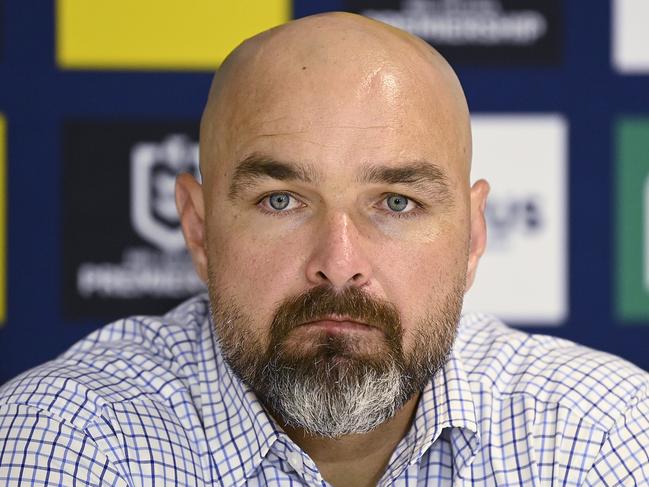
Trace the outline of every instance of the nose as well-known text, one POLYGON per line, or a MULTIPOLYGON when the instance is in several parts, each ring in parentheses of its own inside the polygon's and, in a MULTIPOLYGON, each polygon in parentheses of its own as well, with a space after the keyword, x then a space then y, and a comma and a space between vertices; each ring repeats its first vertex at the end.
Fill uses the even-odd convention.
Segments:
POLYGON ((327 216, 325 221, 316 233, 316 245, 306 264, 306 272, 308 281, 315 285, 329 285, 335 288, 344 288, 350 286, 360 287, 368 283, 371 277, 371 264, 363 249, 363 238, 355 225, 346 213, 337 213, 327 216))

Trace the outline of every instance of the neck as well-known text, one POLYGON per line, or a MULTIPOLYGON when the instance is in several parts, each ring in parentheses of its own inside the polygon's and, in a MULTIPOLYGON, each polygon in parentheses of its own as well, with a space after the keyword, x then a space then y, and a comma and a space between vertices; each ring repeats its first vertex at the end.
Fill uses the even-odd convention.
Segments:
POLYGON ((405 436, 412 422, 419 398, 418 394, 412 398, 399 410, 395 416, 368 433, 348 435, 336 439, 319 437, 310 435, 302 429, 283 426, 286 433, 316 464, 323 478, 335 487, 358 486, 375 486, 383 474, 391 456, 400 440, 405 436))

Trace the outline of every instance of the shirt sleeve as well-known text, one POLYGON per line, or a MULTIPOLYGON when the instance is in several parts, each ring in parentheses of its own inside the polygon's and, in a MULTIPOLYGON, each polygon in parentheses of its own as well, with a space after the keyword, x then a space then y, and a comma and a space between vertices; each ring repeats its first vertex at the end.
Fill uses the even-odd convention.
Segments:
POLYGON ((601 450, 586 478, 585 486, 641 486, 649 485, 649 398, 646 393, 639 399, 635 398, 617 423, 609 432, 601 450))
POLYGON ((9 487, 62 485, 74 487, 89 486, 104 486, 127 487, 130 486, 88 435, 61 419, 44 410, 24 404, 0 405, 0 485, 9 487))

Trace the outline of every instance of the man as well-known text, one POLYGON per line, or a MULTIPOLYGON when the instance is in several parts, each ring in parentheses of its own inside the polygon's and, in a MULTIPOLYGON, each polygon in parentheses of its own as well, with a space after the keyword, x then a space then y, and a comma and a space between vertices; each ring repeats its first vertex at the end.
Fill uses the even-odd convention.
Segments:
POLYGON ((0 392, 0 479, 7 485, 337 485, 645 485, 649 480, 649 382, 648 375, 622 360, 557 339, 523 334, 483 315, 460 315, 463 294, 471 285, 487 239, 483 214, 489 185, 482 180, 469 187, 471 148, 469 115, 460 84, 448 64, 423 41, 378 22, 347 14, 329 14, 302 19, 263 33, 243 43, 226 60, 216 76, 201 123, 201 185, 188 174, 177 178, 177 203, 185 239, 199 276, 209 285, 209 295, 190 300, 164 317, 135 317, 113 323, 82 340, 61 357, 10 382, 0 392))

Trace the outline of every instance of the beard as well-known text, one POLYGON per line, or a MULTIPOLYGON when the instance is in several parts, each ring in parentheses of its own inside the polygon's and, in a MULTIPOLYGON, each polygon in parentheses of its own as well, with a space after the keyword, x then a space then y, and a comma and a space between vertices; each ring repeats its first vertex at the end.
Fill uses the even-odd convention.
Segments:
POLYGON ((464 279, 459 279, 437 309, 432 309, 420 320, 412 333, 412 348, 405 353, 403 349, 404 334, 399 313, 393 304, 371 296, 359 288, 351 287, 339 292, 329 287, 317 287, 285 300, 278 305, 269 328, 268 346, 263 345, 250 318, 235 300, 226 298, 216 288, 211 274, 209 281, 211 312, 221 350, 226 362, 239 378, 253 389, 266 408, 284 425, 302 429, 310 435, 337 438, 345 435, 366 433, 393 417, 406 402, 422 391, 435 374, 446 362, 454 341, 464 293, 464 279), (329 333, 323 330, 313 330, 301 339, 294 337, 295 330, 303 324, 332 316, 342 316, 378 329, 382 337, 369 343, 364 334, 346 333, 329 333))

